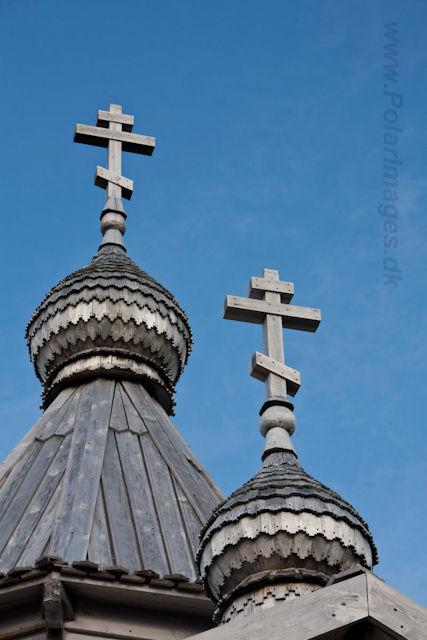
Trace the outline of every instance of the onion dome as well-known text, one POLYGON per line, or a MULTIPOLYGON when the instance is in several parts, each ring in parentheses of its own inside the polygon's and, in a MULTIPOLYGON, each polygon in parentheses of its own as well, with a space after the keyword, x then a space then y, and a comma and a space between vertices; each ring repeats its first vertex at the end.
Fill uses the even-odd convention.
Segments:
POLYGON ((202 531, 199 558, 201 572, 208 595, 220 605, 220 616, 226 621, 238 616, 240 607, 245 608, 252 605, 251 594, 258 592, 260 584, 267 585, 262 594, 262 604, 266 606, 266 599, 286 600, 323 587, 333 574, 350 568, 358 563, 369 569, 378 561, 376 548, 368 526, 353 507, 336 493, 307 474, 291 450, 270 452, 255 476, 220 505, 202 531))
POLYGON ((191 349, 192 339, 187 317, 170 292, 139 268, 126 254, 121 246, 114 244, 104 244, 88 265, 65 278, 49 292, 30 320, 26 334, 31 358, 37 375, 44 387, 44 406, 48 405, 58 394, 63 387, 79 379, 114 374, 124 378, 140 377, 148 383, 153 394, 170 414, 173 404, 174 386, 182 372, 191 349))
POLYGON ((376 548, 368 526, 353 507, 336 493, 307 474, 299 463, 291 440, 296 424, 293 406, 285 394, 295 395, 300 385, 299 373, 284 365, 282 326, 276 319, 282 317, 283 326, 315 331, 320 321, 320 311, 289 306, 289 292, 293 292, 293 284, 280 282, 276 271, 264 270, 263 277, 251 279, 249 299, 227 297, 223 312, 226 318, 264 323, 264 344, 267 355, 256 353, 251 362, 251 375, 266 382, 267 399, 260 412, 259 430, 265 438, 262 466, 255 476, 218 506, 201 532, 198 559, 199 568, 206 592, 217 605, 215 620, 224 623, 322 588, 333 575, 359 564, 370 570, 378 560, 376 548), (274 300, 260 297, 260 290, 276 296, 274 300), (287 294, 285 303, 279 298, 287 294), (274 348, 274 360, 270 354, 274 348))

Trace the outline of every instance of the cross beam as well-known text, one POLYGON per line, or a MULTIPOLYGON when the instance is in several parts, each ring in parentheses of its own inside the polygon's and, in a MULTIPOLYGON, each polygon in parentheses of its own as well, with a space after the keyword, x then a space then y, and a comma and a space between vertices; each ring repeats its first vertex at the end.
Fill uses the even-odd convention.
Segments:
POLYGON ((259 324, 263 324, 263 339, 265 355, 256 351, 250 363, 250 375, 266 383, 266 400, 274 397, 287 398, 287 393, 293 397, 301 386, 301 381, 299 372, 285 365, 282 328, 298 329, 304 331, 315 332, 320 324, 321 318, 320 310, 289 305, 294 293, 293 283, 279 281, 279 271, 264 269, 262 276, 258 278, 251 278, 249 286, 248 298, 243 298, 232 296, 227 296, 223 307, 223 317, 227 319, 259 324))
POLYGON ((108 148, 108 165, 107 169, 98 166, 95 173, 94 184, 107 190, 107 198, 125 198, 130 199, 133 191, 133 181, 121 176, 122 167, 121 162, 122 151, 131 152, 146 155, 152 155, 155 145, 155 138, 132 133, 134 120, 133 116, 123 114, 121 105, 110 104, 110 111, 98 111, 96 126, 77 124, 74 134, 74 141, 76 142, 108 148))

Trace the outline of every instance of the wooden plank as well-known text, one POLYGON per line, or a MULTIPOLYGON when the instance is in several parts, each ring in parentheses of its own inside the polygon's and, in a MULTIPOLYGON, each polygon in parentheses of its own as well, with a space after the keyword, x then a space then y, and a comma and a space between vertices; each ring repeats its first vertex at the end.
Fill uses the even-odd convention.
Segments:
POLYGON ((120 383, 118 381, 115 386, 114 397, 112 411, 110 421, 110 428, 117 432, 126 431, 128 428, 128 426, 124 409, 120 387, 120 383))
POLYGON ((286 380, 287 384, 287 393, 294 397, 301 385, 301 377, 299 372, 276 360, 256 351, 249 364, 249 371, 251 376, 263 382, 267 380, 268 376, 272 373, 286 380))
POLYGON ((118 383, 125 413, 127 423, 130 430, 134 433, 140 435, 147 433, 147 429, 141 417, 128 397, 125 391, 120 383, 118 383))
POLYGON ((109 140, 121 142, 123 151, 132 152, 151 156, 155 147, 155 138, 151 137, 124 131, 120 131, 87 125, 77 124, 74 133, 74 142, 82 143, 102 147, 108 147, 109 140))
POLYGON ((105 500, 106 511, 114 554, 114 559, 113 563, 123 566, 133 573, 142 567, 141 559, 136 537, 125 484, 120 463, 114 432, 109 430, 102 476, 102 484, 105 500))
POLYGON ((189 577, 193 582, 196 578, 192 549, 190 550, 186 537, 185 530, 168 467, 161 454, 150 437, 144 437, 143 450, 151 486, 162 531, 164 532, 164 543, 167 553, 170 569, 169 573, 179 573, 189 577))
POLYGON ((172 429, 167 433, 157 418, 157 414, 147 408, 155 406, 150 397, 143 387, 128 381, 123 381, 122 383, 125 390, 144 422, 154 442, 171 470, 177 478, 191 503, 195 509, 199 518, 204 522, 210 517, 213 508, 212 502, 207 500, 200 486, 202 484, 197 476, 197 471, 192 467, 187 459, 180 453, 171 440, 172 429))
POLYGON ((35 529, 59 483, 64 473, 71 443, 71 435, 68 435, 59 447, 53 460, 49 468, 46 472, 38 488, 19 523, 5 547, 0 559, 0 571, 4 571, 9 569, 16 565, 18 559, 26 545, 26 541, 32 536, 35 529))
POLYGON ((94 178, 94 184, 102 188, 106 188, 109 181, 121 187, 122 191, 122 196, 130 201, 132 195, 133 189, 133 181, 109 170, 99 166, 97 166, 94 178))
POLYGON ((281 316, 283 328, 294 329, 311 332, 315 332, 320 324, 321 318, 321 313, 319 309, 308 308, 291 305, 272 303, 264 300, 260 300, 231 296, 227 296, 224 303, 223 310, 223 317, 227 319, 259 324, 264 322, 266 314, 281 316))
POLYGON ((97 563, 102 568, 113 565, 113 558, 111 550, 111 544, 105 510, 103 493, 102 488, 102 480, 97 498, 93 523, 88 548, 88 559, 93 562, 97 563))
POLYGON ((86 559, 89 540, 103 462, 113 398, 114 381, 103 378, 98 378, 82 386, 82 394, 72 438, 71 449, 63 484, 61 498, 49 553, 60 557, 69 562, 86 559))
POLYGON ((425 640, 427 637, 427 610, 423 607, 394 589, 372 574, 366 574, 367 579, 369 618, 381 627, 380 628, 392 634, 392 637, 407 640, 425 640))
POLYGON ((116 438, 121 464, 126 485, 137 538, 141 552, 143 568, 155 570, 162 575, 167 574, 169 569, 161 530, 141 449, 149 435, 143 437, 141 445, 138 436, 129 432, 117 434, 116 438))
POLYGON ((113 113, 109 111, 98 110, 96 125, 98 127, 108 127, 110 122, 118 123, 122 125, 123 131, 131 131, 134 124, 134 116, 120 113, 113 113))
POLYGON ((35 458, 13 499, 6 510, 0 523, 0 530, 1 552, 5 547, 9 538, 20 520, 42 481, 45 474, 49 468, 56 453, 63 440, 62 438, 55 436, 45 442, 35 458))
POLYGON ((249 298, 262 300, 266 291, 277 293, 279 293, 281 298, 281 302, 287 304, 290 302, 294 294, 294 285, 293 283, 261 277, 252 277, 249 284, 248 293, 249 298))
POLYGON ((16 446, 3 462, 0 466, 0 481, 4 478, 11 468, 19 459, 27 448, 41 432, 45 425, 62 406, 74 392, 77 387, 70 387, 63 389, 56 399, 52 402, 39 419, 16 446))
POLYGON ((183 519, 185 526, 189 542, 195 558, 199 545, 199 536, 203 523, 198 519, 197 515, 180 486, 177 480, 173 476, 173 482, 179 506, 183 515, 183 519))
POLYGON ((41 442, 35 441, 27 450, 19 463, 14 467, 2 486, 0 493, 0 521, 3 516, 11 501, 15 495, 26 476, 34 461, 43 445, 41 442))
MULTIPOLYGON (((53 416, 49 419, 44 428, 39 434, 38 438, 45 441, 50 437, 55 434, 57 430, 61 423, 64 419, 69 413, 70 405, 73 404, 73 400, 75 399, 77 391, 74 388, 74 392, 70 396, 53 416)), ((63 435, 62 433, 59 435, 63 435)))
POLYGON ((61 482, 60 482, 36 527, 32 535, 29 539, 26 546, 17 562, 18 566, 33 566, 38 559, 43 556, 51 535, 55 519, 57 506, 58 506, 61 492, 61 482))
MULTIPOLYGON (((112 172, 120 176, 122 172, 122 143, 116 140, 110 140, 108 144, 108 158, 107 169, 112 172)), ((107 182, 106 188, 107 198, 115 197, 120 198, 122 194, 121 188, 117 185, 111 182, 107 182)), ((122 132, 122 125, 114 122, 109 122, 109 131, 122 132)), ((117 114, 121 114, 121 106, 117 105, 110 105, 110 111, 117 114)), ((116 232, 110 231, 110 233, 120 234, 120 232, 114 231, 116 232)))
POLYGON ((76 416, 78 412, 78 408, 81 397, 81 392, 78 387, 76 391, 68 403, 66 413, 62 419, 55 421, 59 424, 54 434, 64 436, 68 434, 73 430, 75 423, 76 416))
POLYGON ((268 636, 268 640, 314 640, 334 631, 349 628, 350 625, 368 618, 368 608, 366 578, 364 574, 306 595, 300 598, 284 602, 279 605, 267 610, 261 611, 252 616, 236 620, 198 635, 193 636, 193 640, 262 640, 268 636))

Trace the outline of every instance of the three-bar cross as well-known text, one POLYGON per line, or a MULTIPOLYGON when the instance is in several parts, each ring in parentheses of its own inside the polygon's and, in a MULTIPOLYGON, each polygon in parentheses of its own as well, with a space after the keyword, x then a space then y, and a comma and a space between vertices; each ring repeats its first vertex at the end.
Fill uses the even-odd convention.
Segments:
POLYGON ((321 320, 321 310, 295 306, 289 304, 294 294, 294 283, 280 281, 278 271, 274 270, 264 269, 261 278, 252 277, 249 286, 248 298, 227 296, 224 305, 223 314, 225 319, 254 323, 263 325, 263 331, 264 355, 256 351, 250 363, 250 375, 264 382, 266 386, 266 399, 279 398, 286 399, 287 395, 294 396, 300 387, 301 383, 299 372, 285 365, 283 341, 283 328, 295 329, 312 332, 316 331, 321 320))
POLYGON ((107 190, 107 198, 125 198, 130 199, 133 191, 133 181, 121 176, 121 161, 122 151, 126 151, 146 155, 152 155, 155 145, 155 138, 132 133, 134 117, 129 115, 122 114, 122 109, 120 105, 110 104, 110 111, 98 111, 96 126, 77 124, 74 134, 74 141, 81 143, 103 147, 108 147, 108 162, 107 169, 97 166, 95 174, 95 184, 107 190))

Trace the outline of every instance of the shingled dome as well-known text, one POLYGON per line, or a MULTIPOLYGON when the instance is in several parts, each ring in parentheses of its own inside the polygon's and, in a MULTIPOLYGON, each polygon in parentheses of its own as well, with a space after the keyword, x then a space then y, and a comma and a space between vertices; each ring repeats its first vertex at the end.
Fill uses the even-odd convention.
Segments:
POLYGON ((334 492, 307 474, 291 451, 277 451, 269 454, 257 474, 219 506, 202 531, 199 553, 199 563, 206 590, 213 600, 219 604, 219 610, 224 622, 237 617, 245 608, 252 605, 251 592, 259 587, 259 582, 270 587, 269 599, 285 600, 322 587, 333 574, 350 568, 358 563, 370 570, 378 560, 377 552, 368 526, 353 507, 334 492), (279 589, 270 588, 273 583, 281 583, 279 589))
POLYGON ((48 406, 64 386, 75 380, 114 373, 124 378, 138 378, 144 381, 168 413, 172 412, 174 386, 185 366, 192 344, 191 330, 186 316, 170 292, 139 268, 126 254, 122 247, 108 244, 103 246, 87 266, 71 274, 51 290, 32 316, 26 332, 30 354, 37 375, 44 387, 44 406, 48 406))

